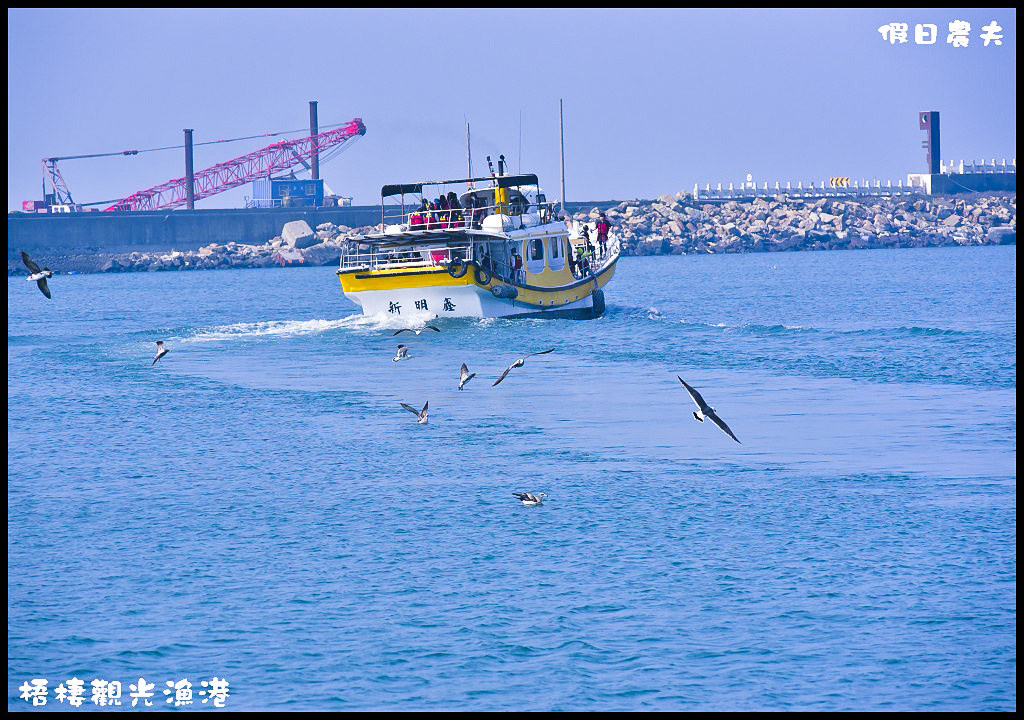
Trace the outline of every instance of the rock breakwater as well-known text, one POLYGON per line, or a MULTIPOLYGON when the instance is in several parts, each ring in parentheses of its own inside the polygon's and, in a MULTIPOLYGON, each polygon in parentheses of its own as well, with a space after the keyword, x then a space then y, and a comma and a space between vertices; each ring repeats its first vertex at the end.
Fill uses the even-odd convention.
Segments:
MULTIPOLYGON (((755 199, 749 202, 729 201, 717 205, 694 200, 690 194, 681 193, 647 201, 624 202, 605 212, 621 242, 624 255, 647 255, 911 247, 958 245, 1016 244, 1015 193, 965 196, 917 196, 851 199, 845 198, 796 199, 780 195, 770 199, 755 199)), ((597 209, 573 215, 574 220, 593 221, 598 217, 597 209)))
MULTIPOLYGON (((652 200, 625 201, 605 212, 626 256, 942 246, 959 245, 1016 244, 1016 193, 993 193, 964 196, 929 196, 798 199, 783 197, 714 203, 694 200, 687 192, 652 200)), ((197 250, 84 255, 38 254, 37 261, 60 272, 125 272, 218 269, 337 264, 350 237, 380 230, 379 226, 349 227, 328 222, 311 229, 303 220, 285 224, 280 235, 260 244, 212 243, 197 250)), ((577 221, 594 221, 598 216, 597 208, 570 216, 577 221)), ((27 269, 9 261, 9 274, 25 274, 27 269)))

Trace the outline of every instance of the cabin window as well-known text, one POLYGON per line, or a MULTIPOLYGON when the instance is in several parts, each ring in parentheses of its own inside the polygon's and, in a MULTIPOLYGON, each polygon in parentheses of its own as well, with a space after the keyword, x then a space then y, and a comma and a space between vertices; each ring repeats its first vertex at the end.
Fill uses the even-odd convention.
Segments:
POLYGON ((564 269, 565 265, 565 255, 564 251, 563 238, 556 237, 550 239, 550 254, 548 263, 551 270, 556 271, 560 271, 564 269))
POLYGON ((523 240, 524 247, 526 251, 525 258, 524 256, 527 275, 533 275, 543 273, 547 267, 544 258, 544 242, 542 238, 523 240))
POLYGON ((520 192, 515 192, 511 194, 510 205, 510 215, 522 215, 527 212, 528 206, 528 202, 520 192))
POLYGON ((543 240, 538 238, 533 240, 531 243, 531 260, 537 261, 545 259, 544 258, 543 240))

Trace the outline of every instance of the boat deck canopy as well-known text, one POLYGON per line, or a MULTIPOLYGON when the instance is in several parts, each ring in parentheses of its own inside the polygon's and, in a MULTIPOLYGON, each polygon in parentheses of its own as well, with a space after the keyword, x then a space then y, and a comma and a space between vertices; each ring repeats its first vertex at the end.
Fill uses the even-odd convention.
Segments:
POLYGON ((381 188, 381 199, 397 195, 412 194, 422 194, 423 188, 438 185, 449 185, 467 183, 483 183, 490 182, 499 187, 505 188, 532 185, 538 185, 538 180, 536 174, 514 175, 458 179, 454 180, 425 182, 419 183, 386 185, 381 188))

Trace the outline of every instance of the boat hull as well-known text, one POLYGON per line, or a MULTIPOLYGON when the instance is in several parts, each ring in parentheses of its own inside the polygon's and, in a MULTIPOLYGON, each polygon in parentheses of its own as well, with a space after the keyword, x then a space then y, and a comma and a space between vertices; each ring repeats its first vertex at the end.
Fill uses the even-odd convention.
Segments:
POLYGON ((512 285, 499 279, 492 279, 486 284, 477 283, 471 271, 461 278, 454 278, 443 268, 407 272, 338 271, 344 295, 362 308, 363 315, 404 316, 504 318, 509 317, 538 317, 587 319, 599 316, 604 309, 602 288, 615 273, 614 261, 595 276, 563 287, 538 287, 527 285, 512 285), (510 288, 514 288, 515 298, 508 297, 510 288))

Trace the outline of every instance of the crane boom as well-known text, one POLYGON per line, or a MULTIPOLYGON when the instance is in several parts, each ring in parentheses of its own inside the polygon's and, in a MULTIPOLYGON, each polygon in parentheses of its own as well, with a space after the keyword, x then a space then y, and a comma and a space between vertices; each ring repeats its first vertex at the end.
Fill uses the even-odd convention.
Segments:
MULTIPOLYGON (((254 180, 287 170, 298 164, 304 164, 317 153, 323 153, 365 134, 365 126, 359 117, 334 130, 290 141, 283 141, 246 155, 211 167, 194 174, 194 200, 199 200, 240 186, 254 180)), ((187 179, 183 177, 131 195, 106 208, 104 212, 159 210, 183 206, 187 201, 187 179)))

